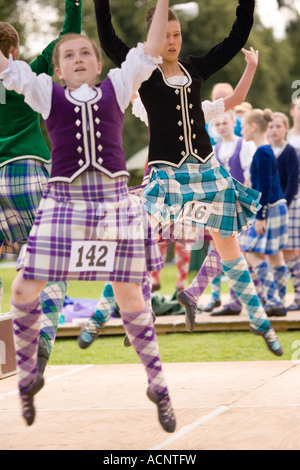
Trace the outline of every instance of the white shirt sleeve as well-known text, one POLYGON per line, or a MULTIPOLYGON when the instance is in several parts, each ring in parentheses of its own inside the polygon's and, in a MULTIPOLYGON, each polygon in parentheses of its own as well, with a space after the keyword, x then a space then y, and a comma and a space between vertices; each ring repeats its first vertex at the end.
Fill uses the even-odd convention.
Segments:
POLYGON ((13 60, 10 54, 8 68, 1 73, 0 72, 0 77, 3 81, 4 85, 7 90, 13 90, 21 95, 24 95, 25 101, 33 110, 42 115, 45 120, 50 114, 52 95, 52 78, 48 75, 44 73, 37 75, 33 72, 28 64, 20 60, 13 60))
POLYGON ((206 123, 207 123, 213 119, 213 118, 222 116, 224 114, 225 110, 224 99, 220 98, 212 102, 213 101, 210 101, 206 100, 202 102, 202 109, 204 113, 204 118, 206 123))
POLYGON ((120 68, 116 68, 109 71, 108 76, 112 82, 120 109, 124 113, 129 104, 133 95, 140 87, 142 83, 148 79, 156 68, 158 63, 162 62, 161 57, 155 58, 145 54, 143 44, 139 43, 136 48, 134 48, 129 51, 125 60, 122 64, 120 68))
POLYGON ((254 154, 256 151, 256 146, 254 142, 252 141, 247 141, 243 140, 242 142, 242 146, 240 154, 240 158, 241 166, 244 171, 244 179, 246 180, 250 180, 250 168, 253 158, 254 154))

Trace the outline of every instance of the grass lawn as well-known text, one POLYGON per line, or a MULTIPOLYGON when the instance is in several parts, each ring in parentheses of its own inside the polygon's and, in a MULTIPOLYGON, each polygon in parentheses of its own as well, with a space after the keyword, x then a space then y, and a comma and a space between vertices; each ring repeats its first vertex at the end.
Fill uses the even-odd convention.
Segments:
MULTIPOLYGON (((269 352, 263 339, 246 332, 217 332, 181 333, 158 335, 158 341, 163 362, 209 362, 216 361, 220 362, 233 361, 291 360, 295 349, 296 341, 300 340, 300 331, 279 332, 278 336, 284 350, 284 354, 280 359, 269 352)), ((57 338, 49 364, 55 365, 64 364, 108 364, 135 363, 139 362, 134 349, 123 347, 123 336, 102 336, 96 340, 92 346, 86 350, 81 350, 77 345, 77 338, 57 338)), ((81 298, 98 299, 104 286, 103 282, 96 282, 70 281, 68 291, 68 295, 73 298, 81 298)), ((1 261, 0 266, 4 292, 2 304, 2 312, 10 311, 10 285, 16 274, 14 267, 2 269, 5 263, 1 261)), ((162 272, 161 281, 162 285, 161 294, 171 295, 175 290, 176 268, 172 266, 166 266, 162 272)), ((222 292, 228 293, 228 286, 225 281, 222 286, 222 292)), ((195 277, 195 271, 189 274, 189 282, 195 277)), ((292 292, 292 288, 289 280, 288 291, 292 292)), ((205 293, 211 292, 209 286, 205 293)))

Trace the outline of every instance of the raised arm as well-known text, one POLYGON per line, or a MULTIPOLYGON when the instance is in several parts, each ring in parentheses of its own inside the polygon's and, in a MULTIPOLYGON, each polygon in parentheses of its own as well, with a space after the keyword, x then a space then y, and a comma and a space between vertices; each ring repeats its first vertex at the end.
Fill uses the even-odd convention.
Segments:
POLYGON ((199 59, 199 66, 201 69, 203 78, 205 80, 222 68, 235 57, 236 54, 244 47, 246 43, 253 25, 255 0, 239 0, 239 4, 236 10, 236 17, 229 35, 221 42, 215 46, 206 54, 199 59))
POLYGON ((30 65, 33 71, 38 74, 45 73, 49 75, 53 75, 52 60, 52 55, 55 45, 57 41, 62 35, 70 33, 81 33, 81 22, 82 4, 82 0, 66 0, 65 7, 65 17, 61 33, 60 31, 59 37, 52 41, 42 52, 30 65))
POLYGON ((243 102, 244 102, 248 93, 254 77, 257 68, 258 62, 258 51, 256 51, 251 47, 249 51, 243 48, 242 51, 244 54, 247 65, 243 74, 233 93, 229 96, 224 98, 225 112, 233 108, 243 102))
POLYGON ((169 0, 157 0, 155 11, 147 37, 147 39, 144 45, 144 49, 145 53, 151 55, 152 57, 156 57, 160 55, 162 51, 165 39, 167 27, 168 11, 169 0))
POLYGON ((94 0, 94 5, 96 20, 98 35, 101 47, 110 60, 117 66, 120 67, 130 49, 116 34, 112 24, 110 8, 109 4, 109 0, 94 0))

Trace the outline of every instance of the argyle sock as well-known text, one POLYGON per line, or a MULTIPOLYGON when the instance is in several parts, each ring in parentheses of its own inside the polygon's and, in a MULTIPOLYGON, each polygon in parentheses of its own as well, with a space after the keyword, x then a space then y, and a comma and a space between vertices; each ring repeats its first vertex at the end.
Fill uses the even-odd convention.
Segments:
POLYGON ((44 341, 48 354, 48 359, 52 351, 56 335, 60 314, 62 313, 64 300, 66 294, 67 288, 67 282, 49 282, 42 291, 39 298, 40 300, 42 310, 41 325, 41 332, 40 330, 41 337, 44 341))
POLYGON ((151 273, 149 272, 145 280, 142 284, 142 291, 145 302, 149 309, 152 309, 151 290, 151 273))
POLYGON ((211 296, 213 300, 218 301, 220 300, 221 286, 221 279, 223 274, 222 271, 211 281, 211 296))
POLYGON ((221 260, 216 248, 211 249, 203 262, 203 263, 199 271, 194 279, 188 288, 184 289, 184 292, 198 302, 200 297, 206 288, 213 280, 222 270, 221 260))
POLYGON ((287 287, 288 273, 288 269, 286 265, 281 265, 283 266, 277 266, 272 268, 273 273, 277 288, 277 291, 282 302, 284 302, 286 294, 287 287))
POLYGON ((38 340, 40 331, 41 317, 41 306, 38 298, 34 301, 29 303, 14 303, 11 299, 11 311, 13 319, 13 326, 17 368, 18 380, 18 384, 20 391, 27 391, 30 387, 32 383, 36 381, 38 373, 37 360, 38 340))
POLYGON ((289 271, 290 275, 290 277, 294 290, 295 301, 299 303, 300 305, 300 258, 298 257, 287 261, 287 267, 289 271))
POLYGON ((175 242, 174 256, 177 269, 177 278, 176 287, 177 291, 184 289, 189 271, 190 260, 191 256, 191 250, 186 248, 187 247, 178 242, 175 242))
POLYGON ((247 310, 250 320, 256 327, 258 331, 263 331, 268 330, 271 326, 268 318, 263 308, 260 303, 257 293, 248 268, 248 264, 242 254, 238 259, 231 261, 222 261, 223 270, 226 277, 227 277, 229 286, 234 290, 241 303, 247 310))
POLYGON ((3 294, 3 284, 1 276, 0 279, 0 314, 1 312, 1 306, 3 294))
POLYGON ((249 271, 256 289, 258 296, 261 302, 262 303, 264 304, 265 302, 263 289, 261 284, 252 266, 247 266, 249 267, 249 271))
POLYGON ((272 270, 267 262, 263 261, 263 262, 253 268, 262 286, 264 291, 264 295, 267 305, 281 305, 282 303, 278 293, 276 284, 272 270))
POLYGON ((99 327, 108 320, 111 314, 111 311, 115 303, 115 299, 113 290, 111 285, 108 281, 104 287, 102 294, 97 304, 96 309, 93 315, 92 314, 91 320, 96 323, 96 326, 99 327))
POLYGON ((162 368, 158 344, 153 321, 153 315, 152 310, 145 306, 144 309, 138 312, 131 313, 127 313, 120 311, 126 333, 131 344, 135 350, 139 358, 145 369, 147 376, 150 390, 155 393, 164 395, 168 391, 167 386, 162 368))

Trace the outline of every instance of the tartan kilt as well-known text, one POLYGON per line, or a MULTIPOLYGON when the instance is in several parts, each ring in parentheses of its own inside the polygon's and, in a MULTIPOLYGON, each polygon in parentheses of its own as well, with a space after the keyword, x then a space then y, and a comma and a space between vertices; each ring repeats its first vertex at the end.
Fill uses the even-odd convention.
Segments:
POLYGON ((259 206, 260 193, 243 185, 233 178, 219 163, 214 156, 206 164, 194 163, 185 163, 176 169, 168 165, 153 166, 150 177, 150 182, 145 188, 141 199, 147 212, 151 215, 152 225, 155 231, 159 230, 162 238, 177 241, 183 238, 191 243, 203 242, 207 230, 220 232, 223 238, 237 234, 246 229, 251 225, 259 206), (207 220, 202 221, 194 217, 187 217, 187 209, 190 204, 196 203, 211 207, 207 220), (180 223, 183 228, 179 231, 180 223))
POLYGON ((255 224, 249 229, 245 240, 243 240, 241 248, 243 251, 256 252, 268 255, 277 254, 279 250, 286 249, 288 241, 288 209, 285 200, 280 200, 279 202, 268 206, 267 228, 264 234, 259 237, 255 231, 255 224))
POLYGON ((288 227, 288 240, 286 249, 299 249, 300 245, 300 195, 298 194, 292 201, 288 209, 288 216, 289 220, 288 227))
POLYGON ((16 162, 12 162, 0 168, 0 246, 2 243, 2 253, 19 253, 21 246, 26 242, 33 224, 41 198, 47 186, 49 175, 48 171, 42 162, 33 159, 29 160, 23 160, 16 162))
POLYGON ((18 266, 24 269, 23 275, 25 279, 35 279, 51 281, 76 280, 93 280, 143 283, 149 271, 161 269, 163 265, 159 249, 150 225, 148 216, 140 202, 139 197, 129 194, 126 176, 111 178, 95 170, 84 173, 70 184, 63 182, 51 182, 43 197, 32 229, 18 266))

